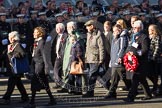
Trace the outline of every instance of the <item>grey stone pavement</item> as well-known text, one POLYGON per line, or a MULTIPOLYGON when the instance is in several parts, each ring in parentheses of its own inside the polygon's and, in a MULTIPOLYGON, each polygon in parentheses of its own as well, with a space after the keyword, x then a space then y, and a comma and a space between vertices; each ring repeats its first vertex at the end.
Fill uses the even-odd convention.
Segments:
MULTIPOLYGON (((97 84, 95 90, 95 96, 91 98, 82 98, 81 95, 71 95, 67 93, 56 93, 57 89, 53 89, 52 86, 54 86, 55 83, 54 82, 50 82, 50 86, 53 94, 55 97, 57 101, 57 105, 51 106, 46 106, 46 105, 49 100, 48 96, 45 91, 46 90, 42 90, 39 92, 37 92, 36 99, 36 108, 77 108, 161 108, 162 106, 162 97, 157 97, 150 100, 147 100, 143 101, 139 99, 144 96, 142 90, 139 90, 139 94, 140 93, 135 100, 135 102, 133 103, 127 103, 122 100, 125 98, 126 98, 128 92, 126 91, 120 91, 118 88, 117 93, 117 99, 111 100, 113 99, 105 100, 104 99, 105 94, 106 96, 107 91, 106 89, 102 87, 100 83, 97 82, 97 84)), ((22 108, 28 103, 21 104, 23 103, 19 103, 20 99, 20 94, 16 87, 15 88, 11 100, 11 104, 9 105, 0 105, 0 108, 22 108)), ((7 78, 1 78, 0 76, 0 98, 2 98, 2 96, 5 92, 7 88, 7 78)), ((26 79, 23 79, 24 84, 29 96, 31 96, 30 85, 30 81, 26 79)), ((122 81, 120 81, 119 86, 119 87, 123 87, 124 86, 122 81)), ((152 87, 152 83, 149 82, 150 87, 152 87)))

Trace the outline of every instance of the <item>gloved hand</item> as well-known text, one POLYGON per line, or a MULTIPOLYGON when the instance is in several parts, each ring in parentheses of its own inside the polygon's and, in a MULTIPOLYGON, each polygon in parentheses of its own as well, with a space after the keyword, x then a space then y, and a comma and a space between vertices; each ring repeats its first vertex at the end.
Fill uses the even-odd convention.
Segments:
POLYGON ((9 39, 3 39, 2 41, 2 45, 7 45, 9 43, 8 40, 9 39))

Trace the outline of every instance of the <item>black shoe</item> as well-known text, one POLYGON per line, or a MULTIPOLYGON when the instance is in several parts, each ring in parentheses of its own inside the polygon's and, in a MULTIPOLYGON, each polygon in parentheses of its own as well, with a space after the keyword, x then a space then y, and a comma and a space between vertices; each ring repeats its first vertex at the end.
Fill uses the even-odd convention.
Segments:
POLYGON ((48 102, 47 106, 50 106, 58 104, 57 103, 55 99, 51 99, 53 100, 50 100, 50 102, 48 102))
POLYGON ((153 91, 155 92, 152 92, 152 96, 154 97, 158 96, 158 92, 157 91, 153 91))
POLYGON ((127 98, 123 100, 126 102, 130 102, 128 103, 133 102, 134 102, 134 99, 132 98, 127 98))
POLYGON ((75 92, 74 95, 82 95, 82 92, 75 92))
POLYGON ((82 95, 83 98, 90 97, 94 97, 94 93, 87 93, 82 95))
POLYGON ((25 103, 29 101, 29 97, 24 97, 26 98, 22 98, 20 102, 19 100, 19 103, 25 103))
POLYGON ((162 90, 159 90, 158 94, 156 95, 161 96, 162 96, 162 90))
POLYGON ((57 90, 58 93, 67 93, 69 91, 67 89, 63 88, 61 90, 57 90))
POLYGON ((142 100, 149 100, 153 97, 148 96, 150 97, 144 97, 140 99, 142 100))
POLYGON ((10 104, 10 100, 5 99, 1 99, 0 101, 0 105, 9 105, 10 104))
POLYGON ((104 99, 116 99, 116 94, 109 94, 105 96, 104 99))
POLYGON ((36 108, 36 105, 34 104, 29 104, 31 103, 28 104, 22 108, 36 108))
POLYGON ((19 103, 25 103, 29 101, 29 99, 24 99, 26 100, 22 99, 24 100, 19 101, 19 103))
POLYGON ((75 95, 76 92, 74 91, 68 91, 68 94, 75 95))

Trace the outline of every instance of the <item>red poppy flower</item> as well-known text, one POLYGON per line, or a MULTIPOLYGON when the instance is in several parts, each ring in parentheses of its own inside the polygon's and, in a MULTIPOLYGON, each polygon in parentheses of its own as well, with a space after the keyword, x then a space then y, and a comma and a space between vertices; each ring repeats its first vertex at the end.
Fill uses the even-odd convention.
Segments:
POLYGON ((60 42, 64 43, 62 42, 64 42, 64 38, 62 37, 61 36, 60 42))
POLYGON ((37 47, 38 46, 37 42, 32 45, 35 47, 37 47))

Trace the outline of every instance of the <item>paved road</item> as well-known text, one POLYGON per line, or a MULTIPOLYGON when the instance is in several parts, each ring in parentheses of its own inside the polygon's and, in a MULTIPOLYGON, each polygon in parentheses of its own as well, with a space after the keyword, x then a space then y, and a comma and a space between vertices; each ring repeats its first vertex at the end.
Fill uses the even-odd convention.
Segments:
MULTIPOLYGON (((126 98, 127 92, 128 91, 119 91, 118 89, 117 99, 113 100, 105 100, 103 99, 107 91, 105 88, 101 87, 102 86, 98 83, 96 88, 95 91, 95 97, 91 98, 82 98, 81 95, 71 95, 67 93, 59 93, 55 92, 58 90, 50 88, 52 89, 53 94, 57 100, 58 105, 47 107, 46 104, 49 100, 49 99, 46 93, 45 94, 45 90, 41 90, 43 91, 37 93, 36 100, 36 102, 37 108, 65 108, 63 107, 70 108, 109 108, 109 107, 114 108, 161 108, 162 102, 162 97, 157 97, 150 100, 145 101, 141 101, 140 98, 144 96, 142 91, 140 91, 140 93, 137 97, 137 98, 133 104, 129 104, 124 102, 123 99, 126 98)), ((18 91, 16 87, 12 96, 12 100, 10 105, 0 105, 0 108, 22 108, 27 104, 22 104, 18 103, 20 99, 20 96, 18 91)), ((6 79, 1 79, 0 82, 0 98, 2 98, 2 96, 5 92, 6 88, 6 79)), ((28 93, 30 94, 30 85, 28 80, 24 79, 25 87, 26 88, 28 93)), ((121 88, 123 85, 123 83, 121 81, 119 85, 121 88)), ((50 84, 51 88, 54 84, 55 83, 51 82, 50 84)), ((149 83, 150 85, 152 84, 150 83, 149 83)))

